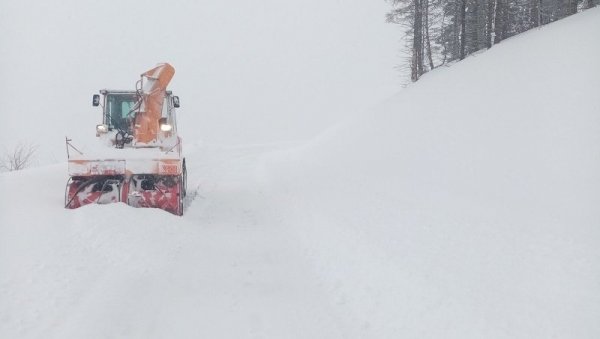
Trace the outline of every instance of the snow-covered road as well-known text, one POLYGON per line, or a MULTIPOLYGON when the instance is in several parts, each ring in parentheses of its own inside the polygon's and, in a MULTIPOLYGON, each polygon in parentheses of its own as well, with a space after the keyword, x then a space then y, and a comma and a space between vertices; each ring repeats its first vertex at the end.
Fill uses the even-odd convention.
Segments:
POLYGON ((346 327, 334 325, 339 321, 332 310, 332 301, 321 287, 311 262, 281 214, 278 203, 260 187, 260 156, 274 145, 241 147, 205 147, 190 160, 190 184, 199 191, 183 219, 158 210, 134 209, 124 205, 90 206, 73 211, 61 209, 62 198, 54 193, 63 189, 65 166, 29 170, 0 178, 5 191, 15 192, 14 196, 3 195, 3 199, 10 198, 14 207, 1 215, 0 243, 0 337, 78 337, 95 338, 120 337, 287 337, 291 334, 313 337, 342 337, 346 327), (35 178, 37 187, 44 187, 39 193, 22 187, 32 187, 31 178, 35 178), (38 207, 32 214, 31 203, 38 207))

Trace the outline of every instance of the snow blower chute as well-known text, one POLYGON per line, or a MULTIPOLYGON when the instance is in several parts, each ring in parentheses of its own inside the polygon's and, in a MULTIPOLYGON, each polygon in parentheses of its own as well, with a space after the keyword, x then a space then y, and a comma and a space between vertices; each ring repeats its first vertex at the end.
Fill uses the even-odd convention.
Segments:
POLYGON ((181 139, 177 133, 175 109, 179 107, 179 98, 166 89, 175 72, 171 65, 164 63, 142 74, 136 85, 136 90, 102 90, 93 97, 93 106, 100 106, 102 110, 102 123, 96 126, 96 145, 88 145, 84 148, 74 146, 71 139, 66 138, 69 176, 65 194, 65 207, 71 209, 94 203, 103 204, 117 202, 124 202, 131 206, 138 207, 159 208, 177 215, 183 215, 183 202, 186 192, 186 164, 182 154, 181 139))

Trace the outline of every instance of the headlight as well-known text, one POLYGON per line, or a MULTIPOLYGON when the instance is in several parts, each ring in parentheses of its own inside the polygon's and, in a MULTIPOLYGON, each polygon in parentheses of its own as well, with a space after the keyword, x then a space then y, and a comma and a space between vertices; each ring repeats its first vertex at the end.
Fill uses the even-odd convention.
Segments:
POLYGON ((166 132, 168 132, 172 130, 172 125, 168 124, 161 124, 160 127, 161 131, 166 132))
POLYGON ((108 126, 103 124, 101 124, 96 126, 97 133, 107 133, 108 131, 108 126))

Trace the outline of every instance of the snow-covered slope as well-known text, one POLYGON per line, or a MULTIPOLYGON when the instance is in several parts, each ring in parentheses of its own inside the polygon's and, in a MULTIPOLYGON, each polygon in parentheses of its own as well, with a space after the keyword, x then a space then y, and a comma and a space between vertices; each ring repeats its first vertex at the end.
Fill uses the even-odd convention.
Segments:
POLYGON ((135 209, 118 204, 62 210, 66 166, 59 165, 0 175, 0 337, 96 338, 209 337, 242 338, 596 338, 600 336, 600 227, 600 67, 593 57, 600 54, 600 10, 591 10, 503 43, 452 67, 436 71, 358 120, 344 122, 307 144, 270 144, 229 147, 187 142, 190 184, 199 193, 181 218, 157 210, 135 209))
POLYGON ((422 338, 594 338, 600 335, 600 204, 600 64, 592 57, 600 52, 600 10, 595 10, 517 37, 454 66, 433 72, 359 121, 342 124, 311 144, 277 158, 282 174, 273 186, 291 191, 285 204, 296 215, 294 231, 309 249, 330 292, 342 305, 353 324, 363 324, 358 336, 422 338))

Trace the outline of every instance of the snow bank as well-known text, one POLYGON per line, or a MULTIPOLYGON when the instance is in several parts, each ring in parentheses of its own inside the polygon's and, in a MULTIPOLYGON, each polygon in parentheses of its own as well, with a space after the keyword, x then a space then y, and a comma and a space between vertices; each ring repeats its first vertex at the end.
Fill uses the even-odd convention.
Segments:
POLYGON ((337 311, 346 315, 357 337, 448 338, 594 338, 600 336, 600 249, 600 179, 600 64, 592 60, 600 51, 596 32, 600 32, 600 10, 593 10, 504 42, 485 53, 479 54, 450 68, 438 69, 360 120, 340 125, 311 144, 270 158, 276 173, 265 177, 275 190, 287 192, 280 205, 294 215, 291 228, 308 249, 331 295, 338 301, 337 311))

